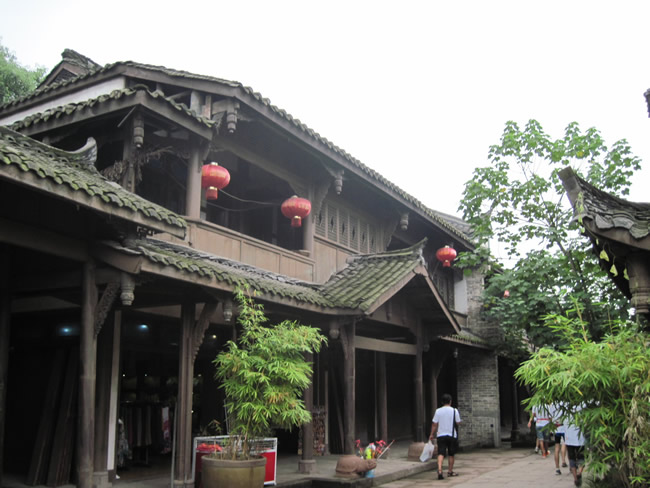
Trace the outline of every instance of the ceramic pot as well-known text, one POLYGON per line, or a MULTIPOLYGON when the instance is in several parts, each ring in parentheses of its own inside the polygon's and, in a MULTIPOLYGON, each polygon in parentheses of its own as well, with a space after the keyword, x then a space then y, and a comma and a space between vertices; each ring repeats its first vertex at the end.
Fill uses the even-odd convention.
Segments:
POLYGON ((206 456, 202 458, 201 479, 202 488, 264 488, 266 457, 260 457, 247 460, 227 460, 206 456))

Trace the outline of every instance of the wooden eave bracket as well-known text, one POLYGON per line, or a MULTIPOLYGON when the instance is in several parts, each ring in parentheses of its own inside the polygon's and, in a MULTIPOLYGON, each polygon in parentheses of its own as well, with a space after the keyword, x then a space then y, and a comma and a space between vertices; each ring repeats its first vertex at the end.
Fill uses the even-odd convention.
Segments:
POLYGON ((218 305, 218 301, 205 303, 199 317, 199 318, 194 325, 191 335, 192 335, 192 348, 193 360, 195 360, 198 353, 199 349, 203 342, 205 333, 210 324, 210 320, 216 311, 218 305))

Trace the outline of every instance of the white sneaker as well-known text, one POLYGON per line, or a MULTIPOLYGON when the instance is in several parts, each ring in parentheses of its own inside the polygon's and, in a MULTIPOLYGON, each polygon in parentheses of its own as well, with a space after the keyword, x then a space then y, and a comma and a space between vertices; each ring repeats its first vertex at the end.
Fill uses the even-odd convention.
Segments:
POLYGON ((536 454, 539 453, 539 447, 536 446, 535 448, 535 452, 536 454))

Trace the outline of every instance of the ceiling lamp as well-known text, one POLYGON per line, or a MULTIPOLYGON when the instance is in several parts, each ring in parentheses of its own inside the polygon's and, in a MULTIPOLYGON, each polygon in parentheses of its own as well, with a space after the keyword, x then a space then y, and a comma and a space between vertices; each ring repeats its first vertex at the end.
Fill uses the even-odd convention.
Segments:
POLYGON ((218 197, 218 190, 226 187, 230 181, 230 175, 227 169, 214 162, 202 166, 201 186, 206 189, 206 200, 216 200, 218 197))
POLYGON ((443 267, 450 267, 452 261, 456 258, 457 254, 456 250, 448 245, 444 247, 439 249, 436 253, 437 259, 443 263, 443 267))
POLYGON ((302 218, 304 218, 308 216, 311 210, 311 204, 309 200, 295 196, 294 196, 284 201, 281 206, 281 211, 283 215, 291 220, 291 227, 301 227, 302 218))

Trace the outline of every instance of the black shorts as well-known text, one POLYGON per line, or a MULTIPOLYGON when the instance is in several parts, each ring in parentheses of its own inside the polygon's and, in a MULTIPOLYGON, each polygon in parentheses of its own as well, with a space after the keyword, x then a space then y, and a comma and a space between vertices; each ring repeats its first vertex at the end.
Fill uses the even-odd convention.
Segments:
POLYGON ((575 446, 567 445, 567 450, 570 463, 570 467, 574 468, 584 463, 584 446, 575 446))
POLYGON ((450 436, 442 436, 438 437, 437 436, 438 455, 446 456, 447 454, 450 456, 454 456, 458 449, 458 442, 457 438, 450 436))

